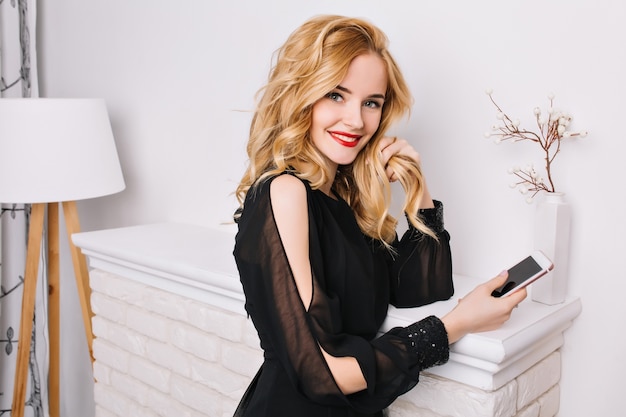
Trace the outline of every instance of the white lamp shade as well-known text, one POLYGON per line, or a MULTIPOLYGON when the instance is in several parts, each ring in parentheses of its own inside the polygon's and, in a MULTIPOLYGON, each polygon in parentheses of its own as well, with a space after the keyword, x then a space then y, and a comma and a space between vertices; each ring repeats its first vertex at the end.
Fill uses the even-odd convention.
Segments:
POLYGON ((125 185, 104 99, 1 98, 0 103, 0 203, 38 203, 82 200, 108 195, 122 191, 125 185))

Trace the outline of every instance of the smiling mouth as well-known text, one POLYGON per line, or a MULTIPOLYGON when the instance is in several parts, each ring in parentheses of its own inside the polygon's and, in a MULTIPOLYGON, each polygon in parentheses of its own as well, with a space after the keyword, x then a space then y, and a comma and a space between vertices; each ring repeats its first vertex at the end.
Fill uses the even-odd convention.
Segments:
POLYGON ((329 131, 329 133, 333 139, 341 145, 347 147, 355 147, 358 143, 362 136, 360 135, 356 135, 343 132, 337 132, 329 131))

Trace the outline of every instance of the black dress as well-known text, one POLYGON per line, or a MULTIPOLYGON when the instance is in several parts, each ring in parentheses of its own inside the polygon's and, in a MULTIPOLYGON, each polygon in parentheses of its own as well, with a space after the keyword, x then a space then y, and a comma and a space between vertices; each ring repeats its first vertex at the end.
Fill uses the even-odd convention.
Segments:
POLYGON ((395 328, 382 335, 377 333, 385 318, 389 304, 402 299, 401 305, 412 302, 398 292, 409 279, 415 282, 413 289, 423 281, 441 288, 426 289, 433 297, 411 303, 417 305, 452 297, 452 278, 449 235, 443 228, 441 203, 437 201, 435 209, 422 210, 420 214, 437 233, 439 242, 410 228, 400 241, 395 242, 396 254, 392 254, 377 241, 367 237, 361 232, 351 209, 345 201, 332 198, 304 183, 307 190, 311 265, 313 280, 313 296, 308 312, 302 303, 274 220, 270 198, 270 178, 249 191, 238 224, 234 253, 246 299, 245 307, 258 332, 264 355, 264 362, 246 399, 247 407, 239 415, 257 417, 382 416, 382 411, 398 397, 417 385, 420 370, 448 361, 448 341, 444 326, 437 317, 429 317, 406 328, 395 328), (368 389, 346 396, 339 390, 321 353, 320 346, 333 357, 351 356, 357 359, 367 383, 368 389))

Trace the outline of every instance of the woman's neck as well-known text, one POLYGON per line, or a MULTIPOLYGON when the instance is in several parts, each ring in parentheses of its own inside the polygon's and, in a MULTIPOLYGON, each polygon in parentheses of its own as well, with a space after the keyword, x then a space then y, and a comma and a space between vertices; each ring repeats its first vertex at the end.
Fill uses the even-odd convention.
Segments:
MULTIPOLYGON (((324 183, 320 186, 316 188, 332 198, 337 198, 332 191, 333 184, 334 184, 337 167, 328 166, 322 171, 328 172, 328 177, 324 183)), ((311 163, 303 163, 300 167, 296 168, 297 171, 302 172, 312 172, 313 170, 311 166, 306 167, 311 163)), ((318 181, 320 179, 309 178, 314 182, 318 181)))
POLYGON ((332 182, 329 182, 320 187, 319 190, 326 194, 328 196, 332 198, 336 198, 333 192, 332 191, 332 182))

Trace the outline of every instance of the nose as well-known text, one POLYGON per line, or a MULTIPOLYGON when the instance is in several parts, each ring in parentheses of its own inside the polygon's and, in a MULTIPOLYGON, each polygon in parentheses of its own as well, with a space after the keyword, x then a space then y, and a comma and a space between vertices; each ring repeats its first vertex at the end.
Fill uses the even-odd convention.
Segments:
POLYGON ((354 129, 362 129, 364 125, 362 110, 363 109, 360 103, 356 104, 349 103, 345 106, 344 110, 343 121, 345 125, 354 129))

